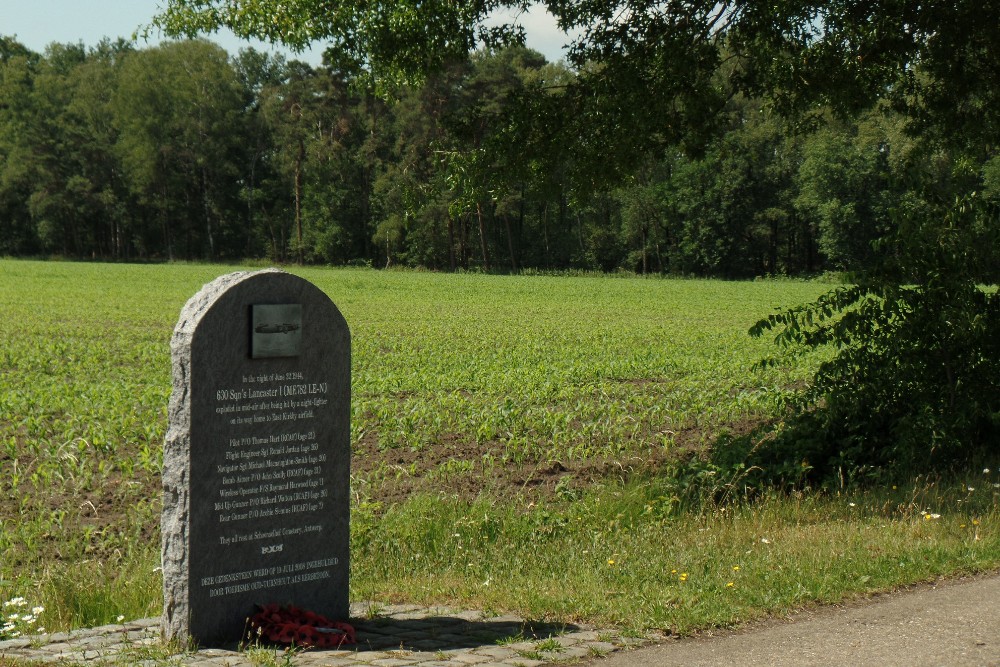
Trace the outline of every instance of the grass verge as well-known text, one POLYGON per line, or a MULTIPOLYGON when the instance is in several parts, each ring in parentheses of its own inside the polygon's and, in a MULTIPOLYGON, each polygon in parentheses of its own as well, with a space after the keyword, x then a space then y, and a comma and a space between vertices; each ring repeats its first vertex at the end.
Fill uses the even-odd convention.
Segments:
MULTIPOLYGON (((420 495, 382 510, 372 505, 354 507, 352 534, 352 599, 456 605, 550 622, 584 621, 639 632, 654 630, 683 635, 705 628, 725 627, 819 603, 835 603, 944 576, 990 571, 1000 567, 999 474, 979 471, 962 480, 918 480, 906 487, 835 494, 818 492, 772 493, 750 501, 682 497, 669 477, 599 485, 574 498, 529 502, 525 499, 420 495)), ((155 552, 148 550, 118 564, 67 563, 47 574, 34 591, 20 590, 33 603, 46 605, 42 622, 49 628, 92 625, 115 620, 112 615, 147 616, 158 612, 159 584, 155 552)))
POLYGON ((438 603, 445 601, 478 609, 515 611, 529 618, 568 622, 582 620, 640 631, 652 629, 684 634, 700 629, 732 625, 816 603, 831 603, 949 575, 987 571, 1000 567, 996 474, 978 473, 965 480, 951 482, 918 480, 910 487, 837 494, 810 492, 766 495, 748 503, 680 500, 669 478, 600 485, 576 499, 520 505, 496 498, 473 501, 424 496, 374 515, 362 508, 354 513, 353 565, 354 597, 438 603))

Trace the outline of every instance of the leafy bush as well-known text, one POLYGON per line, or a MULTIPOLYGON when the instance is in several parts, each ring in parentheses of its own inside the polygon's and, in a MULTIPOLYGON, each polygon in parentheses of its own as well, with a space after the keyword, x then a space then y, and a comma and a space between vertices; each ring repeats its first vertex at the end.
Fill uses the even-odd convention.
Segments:
POLYGON ((807 305, 781 311, 755 324, 749 332, 755 337, 777 328, 776 342, 793 350, 835 345, 838 353, 819 368, 812 384, 801 393, 798 413, 780 434, 750 455, 756 464, 787 481, 807 470, 809 478, 854 477, 920 473, 996 455, 1000 429, 1000 296, 995 287, 982 286, 979 281, 996 279, 996 210, 971 196, 946 209, 925 206, 925 213, 908 209, 894 246, 884 249, 886 259, 876 275, 864 277, 856 285, 836 288, 807 305))

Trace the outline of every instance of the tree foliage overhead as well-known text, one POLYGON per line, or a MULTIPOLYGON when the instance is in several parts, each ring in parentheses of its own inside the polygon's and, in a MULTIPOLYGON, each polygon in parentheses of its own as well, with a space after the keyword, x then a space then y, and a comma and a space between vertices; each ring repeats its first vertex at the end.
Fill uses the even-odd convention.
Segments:
MULTIPOLYGON (((583 194, 610 180, 628 183, 655 147, 659 161, 669 157, 673 146, 685 145, 730 176, 721 191, 713 191, 711 175, 682 158, 668 170, 677 192, 694 191, 721 216, 698 210, 697 230, 721 229, 727 217, 744 221, 732 235, 717 231, 694 243, 704 261, 718 261, 749 228, 789 226, 788 206, 759 209, 751 224, 726 203, 728 191, 768 180, 752 176, 718 144, 717 131, 736 96, 762 100, 803 127, 818 126, 831 112, 846 120, 877 106, 902 112, 908 132, 923 138, 917 150, 900 160, 886 141, 872 152, 844 134, 813 142, 796 176, 802 186, 793 198, 795 215, 818 219, 819 249, 841 266, 856 269, 856 286, 833 292, 816 303, 772 316, 753 329, 756 334, 776 327, 780 340, 797 345, 836 345, 840 351, 818 374, 806 409, 821 443, 810 457, 818 468, 866 471, 877 465, 931 462, 944 451, 963 456, 994 450, 1000 433, 999 296, 979 283, 997 281, 998 202, 989 192, 995 177, 1000 128, 1000 1, 984 0, 928 3, 917 0, 736 0, 546 0, 542 3, 563 29, 580 31, 568 53, 575 76, 556 96, 538 88, 509 123, 515 137, 547 137, 549 142, 572 147, 566 162, 575 194, 583 194)), ((381 81, 420 80, 449 66, 482 39, 485 22, 500 8, 525 9, 525 0, 324 2, 312 0, 172 0, 156 22, 171 34, 188 34, 227 26, 238 32, 301 46, 313 40, 329 43, 331 59, 381 81)), ((625 231, 643 242, 643 267, 649 263, 648 247, 668 237, 671 230, 656 228, 657 195, 641 178, 620 199, 625 231)), ((492 34, 501 41, 522 39, 515 19, 492 34)), ((776 191, 791 192, 781 178, 773 180, 776 191)), ((766 251, 772 266, 777 255, 773 247, 766 251)))
POLYGON ((569 44, 568 63, 580 74, 563 100, 594 130, 620 138, 625 127, 645 140, 662 137, 673 143, 708 122, 733 90, 767 96, 784 111, 800 113, 831 105, 844 111, 860 109, 888 96, 922 126, 994 144, 999 131, 1000 73, 995 65, 1000 43, 1000 4, 988 0, 928 3, 917 0, 797 0, 716 2, 711 0, 547 0, 536 4, 522 0, 433 0, 384 0, 330 3, 323 0, 171 0, 153 24, 170 34, 191 36, 228 26, 240 36, 261 38, 299 48, 315 43, 328 45, 331 62, 350 71, 364 71, 380 82, 418 81, 456 61, 479 45, 498 46, 523 42, 524 33, 516 18, 500 24, 495 17, 539 4, 555 17, 561 28, 579 35, 569 44))
POLYGON ((471 2, 456 2, 452 0, 403 0, 396 2, 330 2, 326 0, 295 0, 288 2, 273 0, 252 0, 244 2, 194 0, 190 2, 170 3, 153 24, 173 35, 196 36, 226 27, 242 38, 254 37, 300 50, 316 42, 328 44, 334 66, 350 74, 368 70, 380 80, 399 83, 406 74, 439 69, 445 64, 462 59, 484 39, 496 45, 516 42, 518 36, 479 25, 482 19, 498 7, 512 4, 503 0, 475 0, 471 2))

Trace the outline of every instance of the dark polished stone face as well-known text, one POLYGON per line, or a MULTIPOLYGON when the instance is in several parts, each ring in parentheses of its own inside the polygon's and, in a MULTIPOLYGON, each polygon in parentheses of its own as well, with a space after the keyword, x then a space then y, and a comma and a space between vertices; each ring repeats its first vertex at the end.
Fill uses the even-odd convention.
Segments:
POLYGON ((212 645, 238 641, 257 604, 294 604, 336 619, 348 616, 349 500, 350 333, 345 320, 327 296, 309 282, 281 271, 269 271, 225 275, 206 286, 184 307, 172 341, 174 381, 164 462, 163 563, 166 637, 212 645))

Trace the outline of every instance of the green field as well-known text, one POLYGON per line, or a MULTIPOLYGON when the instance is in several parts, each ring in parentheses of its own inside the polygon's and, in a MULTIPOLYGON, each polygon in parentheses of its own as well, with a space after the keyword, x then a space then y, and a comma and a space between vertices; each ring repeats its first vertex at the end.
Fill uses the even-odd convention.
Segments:
MULTIPOLYGON (((786 281, 733 282, 602 277, 499 276, 292 268, 329 294, 347 318, 353 337, 352 599, 453 603, 556 620, 586 619, 632 627, 689 631, 947 574, 993 568, 1000 564, 997 505, 999 474, 977 470, 964 479, 937 480, 932 471, 906 488, 836 494, 812 492, 718 501, 731 479, 677 479, 678 460, 707 451, 723 436, 744 434, 782 417, 789 390, 806 382, 819 357, 799 357, 792 366, 752 370, 771 345, 747 336, 749 326, 776 308, 801 303, 827 290, 826 284, 786 281), (711 492, 699 500, 685 491, 695 486, 711 492)), ((170 381, 169 338, 182 306, 203 284, 238 267, 199 265, 118 265, 1 261, 0 266, 0 526, 0 602, 20 595, 47 608, 39 621, 52 630, 159 613, 159 478, 170 381)))

